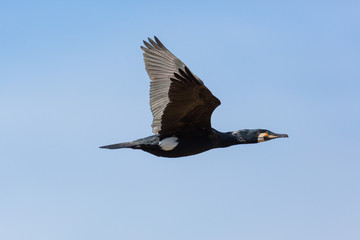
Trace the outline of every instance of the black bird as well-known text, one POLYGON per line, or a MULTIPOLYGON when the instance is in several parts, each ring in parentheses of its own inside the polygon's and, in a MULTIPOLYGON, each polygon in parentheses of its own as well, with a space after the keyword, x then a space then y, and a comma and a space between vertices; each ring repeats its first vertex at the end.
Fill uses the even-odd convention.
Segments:
POLYGON ((218 98, 216 98, 198 77, 192 73, 186 65, 181 60, 176 57, 161 43, 157 37, 154 37, 155 41, 149 38, 148 42, 144 41, 145 47, 141 46, 143 53, 146 70, 151 80, 150 85, 150 104, 153 117, 152 129, 155 135, 129 142, 115 144, 99 147, 110 149, 125 148, 140 149, 155 155, 165 157, 182 157, 197 154, 215 148, 222 148, 237 144, 258 143, 277 138, 289 137, 287 134, 277 134, 265 129, 247 129, 224 133, 216 130, 211 127, 211 116, 216 107, 221 104, 218 98))

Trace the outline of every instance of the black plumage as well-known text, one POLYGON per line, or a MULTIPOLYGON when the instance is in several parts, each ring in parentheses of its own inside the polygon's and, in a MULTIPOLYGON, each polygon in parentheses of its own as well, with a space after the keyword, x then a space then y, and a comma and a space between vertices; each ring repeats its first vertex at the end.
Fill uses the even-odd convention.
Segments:
POLYGON ((155 41, 149 38, 149 43, 144 41, 145 47, 141 46, 144 53, 145 68, 151 80, 150 85, 150 103, 153 119, 152 127, 155 135, 130 142, 109 145, 100 147, 110 149, 125 148, 140 149, 157 156, 170 157, 179 157, 191 155, 203 152, 213 148, 226 147, 237 144, 256 143, 280 137, 287 137, 287 134, 276 134, 270 131, 263 129, 248 129, 231 132, 223 133, 216 130, 211 127, 211 116, 216 107, 220 105, 220 100, 216 98, 198 77, 192 73, 186 65, 176 57, 155 37, 155 41))

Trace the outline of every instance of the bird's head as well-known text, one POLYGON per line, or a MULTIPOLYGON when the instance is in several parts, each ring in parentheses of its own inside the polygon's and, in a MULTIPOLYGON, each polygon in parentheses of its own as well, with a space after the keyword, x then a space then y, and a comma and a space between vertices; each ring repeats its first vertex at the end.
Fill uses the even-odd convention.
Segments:
POLYGON ((279 138, 288 138, 288 135, 286 134, 280 134, 274 133, 268 130, 262 129, 257 129, 256 133, 255 134, 256 138, 258 143, 274 139, 279 138))
POLYGON ((240 142, 247 143, 258 143, 278 138, 288 138, 288 134, 277 134, 265 129, 243 129, 245 130, 241 130, 233 132, 232 135, 236 136, 239 140, 240 142))

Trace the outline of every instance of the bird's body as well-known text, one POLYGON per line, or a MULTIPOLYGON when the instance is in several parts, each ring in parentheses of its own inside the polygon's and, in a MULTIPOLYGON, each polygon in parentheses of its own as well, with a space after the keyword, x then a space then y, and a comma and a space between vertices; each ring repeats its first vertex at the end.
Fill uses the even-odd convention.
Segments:
POLYGON ((168 157, 179 157, 192 155, 200 153, 208 150, 214 148, 221 147, 225 147, 230 145, 230 139, 226 138, 227 134, 220 133, 215 130, 211 133, 198 133, 191 135, 181 135, 175 136, 175 135, 167 137, 161 139, 159 135, 154 135, 127 143, 124 145, 113 145, 113 147, 109 146, 108 148, 112 148, 127 147, 131 146, 131 148, 136 149, 141 149, 157 156, 168 157))
POLYGON ((282 137, 287 137, 287 134, 276 134, 268 130, 260 129, 247 129, 223 133, 216 130, 211 127, 211 116, 216 107, 221 104, 219 100, 206 87, 202 81, 188 69, 186 65, 177 58, 155 37, 155 41, 149 38, 149 43, 144 41, 145 47, 141 47, 144 52, 144 58, 146 69, 151 79, 150 88, 150 104, 153 115, 153 121, 152 125, 155 135, 129 142, 109 145, 100 147, 110 149, 126 148, 139 149, 148 152, 157 156, 168 157, 182 157, 197 154, 215 148, 220 148, 238 144, 256 143, 282 137))

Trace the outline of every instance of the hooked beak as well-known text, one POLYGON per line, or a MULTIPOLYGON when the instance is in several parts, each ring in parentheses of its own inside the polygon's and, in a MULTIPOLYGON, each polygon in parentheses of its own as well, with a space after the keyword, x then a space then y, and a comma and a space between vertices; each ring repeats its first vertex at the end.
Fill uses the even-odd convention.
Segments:
POLYGON ((288 135, 286 134, 277 134, 275 133, 268 136, 269 139, 282 138, 288 138, 288 135))

